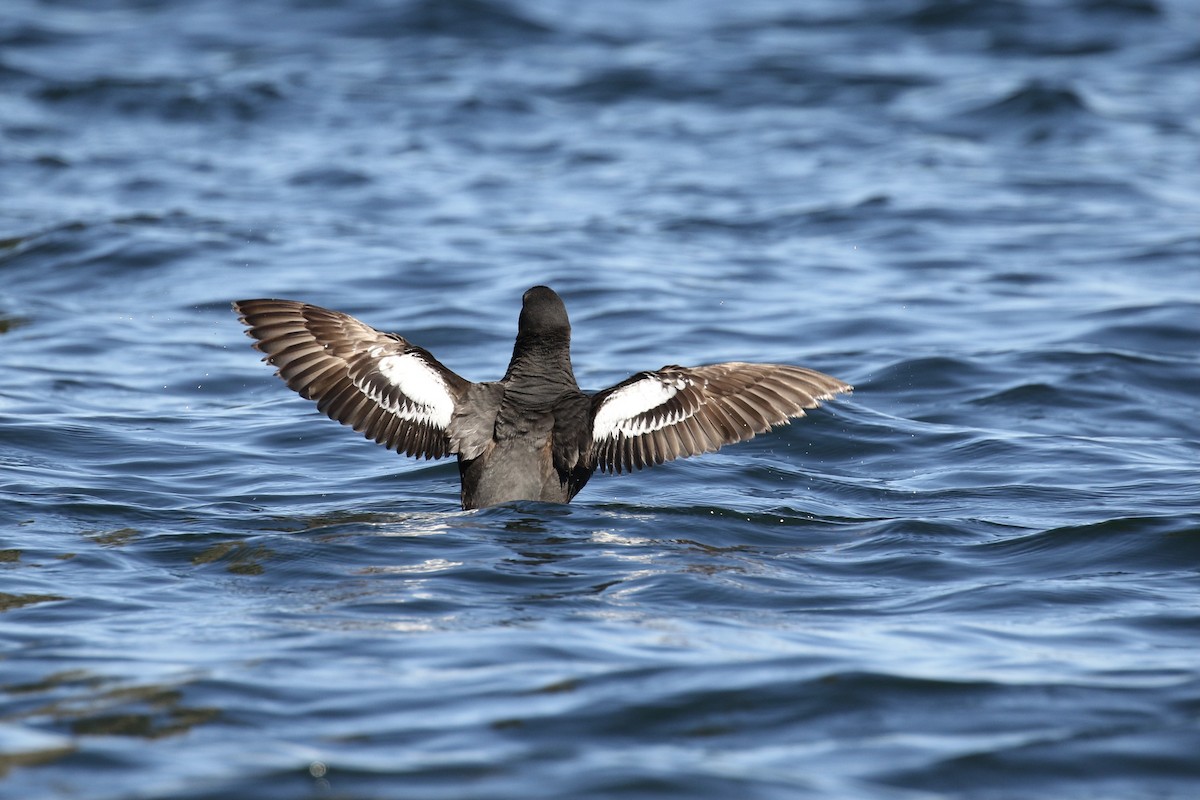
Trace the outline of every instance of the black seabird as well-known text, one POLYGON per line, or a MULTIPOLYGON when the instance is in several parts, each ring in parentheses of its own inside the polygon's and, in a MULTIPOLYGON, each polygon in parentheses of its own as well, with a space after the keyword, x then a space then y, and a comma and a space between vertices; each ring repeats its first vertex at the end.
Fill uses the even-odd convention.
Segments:
POLYGON ((398 452, 429 459, 457 455, 460 474, 462 507, 469 509, 522 500, 568 503, 585 485, 595 470, 620 473, 706 452, 753 437, 853 387, 819 371, 786 365, 731 362, 695 367, 670 366, 639 373, 590 397, 580 390, 573 373, 570 356, 570 326, 563 300, 546 286, 536 286, 525 292, 512 359, 502 380, 477 384, 460 377, 423 349, 394 334, 381 332, 346 314, 296 301, 268 299, 244 300, 233 304, 249 335, 285 383, 329 417, 398 452))

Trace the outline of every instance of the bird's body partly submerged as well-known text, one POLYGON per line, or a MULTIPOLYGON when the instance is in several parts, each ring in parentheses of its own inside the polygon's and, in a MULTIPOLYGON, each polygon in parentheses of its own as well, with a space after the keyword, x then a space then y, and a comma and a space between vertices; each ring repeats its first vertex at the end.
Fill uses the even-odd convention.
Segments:
POLYGON ((569 503, 596 470, 618 473, 718 449, 784 423, 852 387, 824 373, 786 365, 732 362, 696 367, 668 366, 654 372, 641 372, 590 397, 578 388, 570 361, 570 323, 561 298, 548 287, 536 286, 525 292, 513 356, 502 380, 472 383, 445 367, 428 352, 395 334, 383 333, 347 315, 305 303, 270 299, 237 301, 233 305, 255 343, 289 386, 333 419, 398 452, 428 458, 457 455, 465 509, 478 508, 519 500, 569 503))

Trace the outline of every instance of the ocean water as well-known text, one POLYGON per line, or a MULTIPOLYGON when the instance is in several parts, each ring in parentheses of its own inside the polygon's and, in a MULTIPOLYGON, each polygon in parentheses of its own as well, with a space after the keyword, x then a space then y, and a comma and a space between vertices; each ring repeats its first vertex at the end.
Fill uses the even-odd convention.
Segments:
POLYGON ((865 798, 869 800, 1200 797, 1200 28, 1195 0, 968 0, 660 2, 293 0, 6 0, 0 16, 0 796, 7 798, 865 798), (641 369, 738 359, 810 365, 855 384, 855 393, 746 444, 627 476, 597 476, 570 507, 526 503, 463 513, 454 463, 401 459, 327 420, 270 375, 228 307, 238 297, 307 299, 404 334, 471 380, 497 379, 508 361, 522 291, 540 282, 558 289, 573 316, 576 372, 585 388, 604 388, 641 369))

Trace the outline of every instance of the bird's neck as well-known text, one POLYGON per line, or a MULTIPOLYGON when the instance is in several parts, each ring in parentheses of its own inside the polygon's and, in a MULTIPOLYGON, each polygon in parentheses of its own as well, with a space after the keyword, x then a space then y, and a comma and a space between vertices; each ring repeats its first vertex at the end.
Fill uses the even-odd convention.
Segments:
POLYGON ((518 336, 512 357, 505 375, 505 380, 510 382, 531 383, 550 386, 559 385, 567 385, 575 389, 577 385, 571 362, 569 337, 543 336, 528 339, 518 336))

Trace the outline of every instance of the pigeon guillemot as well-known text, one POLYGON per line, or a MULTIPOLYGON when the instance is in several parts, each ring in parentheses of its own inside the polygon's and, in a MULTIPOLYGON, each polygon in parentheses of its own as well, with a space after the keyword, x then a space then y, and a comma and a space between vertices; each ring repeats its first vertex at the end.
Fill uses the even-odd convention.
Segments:
POLYGON ((819 371, 786 365, 731 362, 695 367, 670 366, 637 374, 590 397, 578 388, 570 358, 570 323, 561 297, 546 286, 535 286, 524 293, 513 354, 505 376, 500 381, 475 383, 458 376, 426 351, 395 334, 381 332, 346 314, 296 301, 268 299, 244 300, 232 304, 261 352, 289 387, 316 404, 319 411, 391 449, 426 459, 457 455, 460 474, 462 507, 472 509, 520 500, 569 503, 596 470, 619 473, 707 452, 753 437, 853 387, 819 371))

